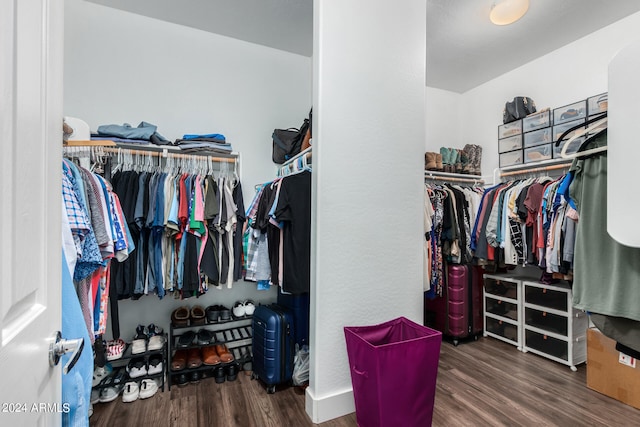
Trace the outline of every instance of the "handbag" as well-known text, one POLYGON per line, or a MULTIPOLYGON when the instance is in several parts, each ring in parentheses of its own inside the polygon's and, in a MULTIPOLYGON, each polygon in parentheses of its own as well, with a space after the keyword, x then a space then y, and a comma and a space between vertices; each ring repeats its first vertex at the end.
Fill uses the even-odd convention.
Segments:
POLYGON ((528 115, 536 112, 536 108, 535 103, 531 98, 527 97, 518 96, 511 101, 505 102, 505 107, 503 111, 503 123, 506 124, 523 118, 528 115))
POLYGON ((309 126, 309 120, 305 118, 303 123, 300 129, 293 128, 285 129, 275 129, 272 135, 272 161, 277 164, 282 164, 296 155, 300 153, 304 137, 307 133, 309 126))

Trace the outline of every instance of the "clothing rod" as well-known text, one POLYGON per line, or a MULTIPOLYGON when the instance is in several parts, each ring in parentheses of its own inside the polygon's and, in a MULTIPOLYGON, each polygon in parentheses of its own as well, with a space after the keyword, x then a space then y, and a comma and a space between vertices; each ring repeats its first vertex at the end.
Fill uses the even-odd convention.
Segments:
POLYGON ((281 168, 285 167, 294 162, 299 158, 304 156, 307 154, 311 154, 312 148, 311 146, 310 146, 293 157, 287 160, 282 164, 281 168))
POLYGON ((178 153, 163 151, 154 151, 140 150, 125 148, 117 148, 105 147, 103 152, 116 154, 120 151, 132 154, 149 155, 156 157, 169 157, 189 159, 191 158, 198 157, 209 159, 210 161, 219 162, 235 163, 237 159, 236 157, 217 157, 205 154, 192 154, 178 153))
POLYGON ((526 174, 530 173, 547 171, 561 169, 569 168, 571 165, 570 161, 569 163, 564 163, 546 166, 544 167, 537 167, 526 169, 521 169, 512 171, 508 171, 500 174, 500 178, 501 177, 526 174))
POLYGON ((425 180, 435 180, 457 182, 464 182, 469 183, 484 184, 484 180, 479 176, 474 175, 467 177, 462 177, 456 174, 452 174, 444 172, 431 172, 425 171, 425 180))

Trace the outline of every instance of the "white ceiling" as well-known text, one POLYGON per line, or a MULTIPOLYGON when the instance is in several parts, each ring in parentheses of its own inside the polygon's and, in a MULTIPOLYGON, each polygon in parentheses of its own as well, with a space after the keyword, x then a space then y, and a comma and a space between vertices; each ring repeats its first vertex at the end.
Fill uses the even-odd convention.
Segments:
MULTIPOLYGON (((463 93, 468 90, 640 10, 640 0, 530 0, 529 12, 519 21, 511 25, 499 27, 490 23, 488 16, 493 0, 427 0, 427 86, 463 93)), ((96 3, 143 15, 306 56, 312 56, 313 0, 157 0, 88 0, 96 3)))

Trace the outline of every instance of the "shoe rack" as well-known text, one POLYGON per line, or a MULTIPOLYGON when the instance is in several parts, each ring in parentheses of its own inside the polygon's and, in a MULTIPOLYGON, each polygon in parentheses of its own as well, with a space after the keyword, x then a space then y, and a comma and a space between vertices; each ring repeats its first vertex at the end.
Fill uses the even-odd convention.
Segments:
POLYGON ((251 341, 252 337, 252 316, 246 316, 236 317, 231 315, 229 320, 210 321, 205 316, 204 323, 193 325, 191 321, 188 326, 177 326, 172 322, 170 326, 168 348, 169 359, 168 364, 168 387, 170 391, 172 385, 178 384, 178 377, 184 373, 191 382, 195 382, 202 378, 214 377, 214 371, 220 368, 228 369, 230 365, 237 365, 237 372, 245 364, 252 361, 251 341), (224 344, 235 359, 229 362, 221 362, 215 365, 207 365, 203 363, 197 367, 191 368, 187 365, 184 369, 176 370, 172 369, 174 357, 177 350, 187 350, 198 349, 202 363, 204 358, 201 350, 206 347, 220 344, 224 344), (212 339, 209 343, 198 343, 197 332, 203 329, 210 331, 212 339), (195 337, 188 345, 180 344, 180 339, 190 332, 195 333, 195 337))
POLYGON ((132 381, 139 382, 145 379, 161 379, 161 385, 160 389, 164 392, 168 369, 167 364, 168 357, 167 338, 167 334, 164 332, 164 343, 161 349, 147 350, 144 352, 133 354, 132 352, 133 346, 128 342, 120 357, 106 361, 112 366, 112 372, 108 375, 99 383, 91 388, 95 390, 101 390, 105 388, 114 387, 121 392, 126 382, 132 381), (135 378, 130 378, 127 369, 128 364, 135 359, 144 359, 145 365, 148 371, 149 363, 149 359, 155 356, 160 356, 162 359, 162 368, 161 372, 150 375, 146 374, 135 378))

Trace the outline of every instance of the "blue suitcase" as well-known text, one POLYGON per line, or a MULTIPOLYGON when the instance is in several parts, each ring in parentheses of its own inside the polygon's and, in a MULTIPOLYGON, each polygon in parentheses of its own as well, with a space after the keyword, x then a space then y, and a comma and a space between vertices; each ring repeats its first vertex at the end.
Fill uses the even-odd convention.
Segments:
POLYGON ((301 346, 309 344, 309 324, 310 302, 309 293, 304 293, 296 295, 290 294, 285 294, 280 291, 278 291, 277 304, 292 311, 294 319, 295 329, 294 337, 295 343, 301 346))
POLYGON ((293 372, 295 349, 293 313, 289 310, 276 304, 267 305, 260 305, 255 309, 252 320, 253 330, 252 344, 253 354, 253 379, 259 379, 267 385, 267 393, 271 394, 275 392, 276 385, 283 384, 291 381, 293 372))

